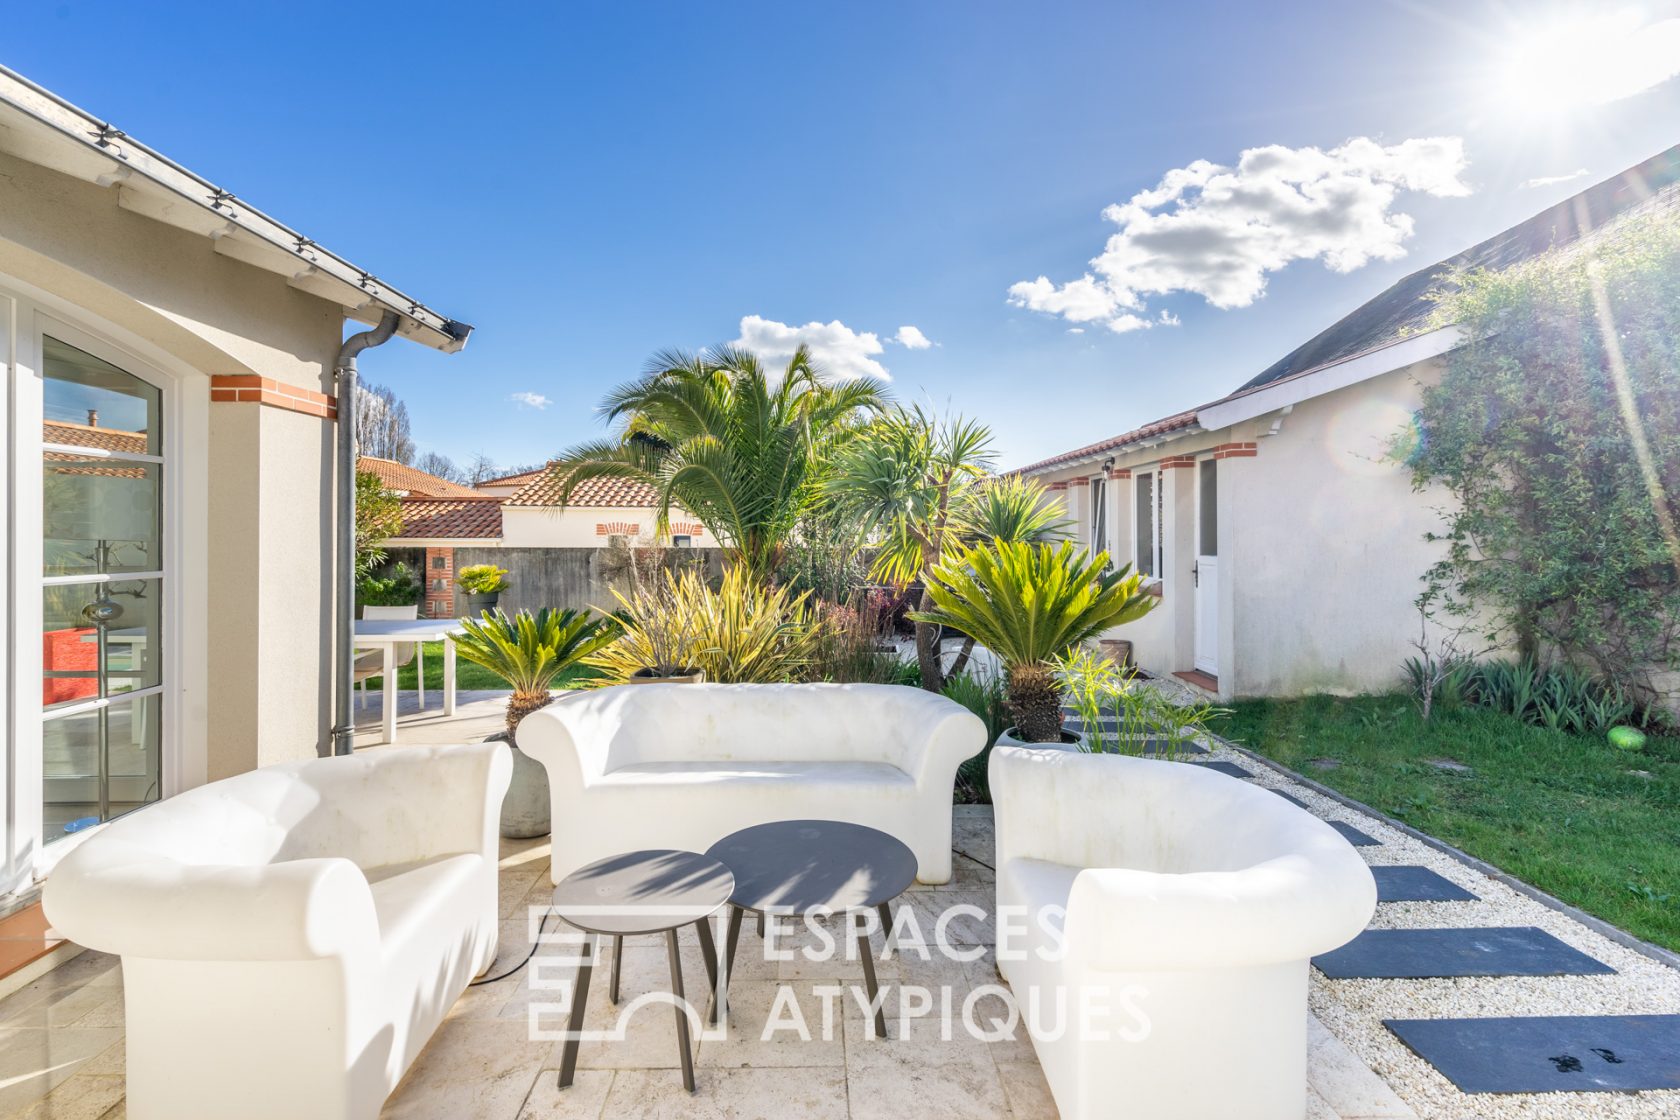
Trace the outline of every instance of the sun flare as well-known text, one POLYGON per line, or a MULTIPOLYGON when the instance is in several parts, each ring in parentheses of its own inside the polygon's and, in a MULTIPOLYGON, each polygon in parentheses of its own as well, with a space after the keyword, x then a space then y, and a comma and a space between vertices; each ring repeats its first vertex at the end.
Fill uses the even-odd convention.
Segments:
POLYGON ((1505 52, 1496 78, 1500 98, 1519 111, 1534 113, 1568 112, 1622 100, 1670 80, 1680 73, 1680 17, 1650 22, 1636 9, 1617 12, 1600 12, 1554 21, 1520 32, 1505 52))

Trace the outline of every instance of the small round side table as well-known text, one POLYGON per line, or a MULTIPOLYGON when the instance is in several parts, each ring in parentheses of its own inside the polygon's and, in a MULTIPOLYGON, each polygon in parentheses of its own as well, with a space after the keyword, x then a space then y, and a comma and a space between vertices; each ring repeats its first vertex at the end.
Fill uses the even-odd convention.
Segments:
POLYGON ((601 859, 569 874, 553 891, 553 910, 563 921, 594 937, 586 940, 572 997, 558 1083, 562 1089, 573 1083, 589 984, 599 935, 613 938, 613 960, 609 999, 617 1003, 624 936, 664 933, 666 940, 684 1087, 691 1093, 695 1090, 692 1047, 681 970, 677 931, 684 925, 695 924, 711 990, 717 986, 718 961, 708 919, 728 901, 736 883, 730 869, 712 857, 684 851, 646 850, 601 859))

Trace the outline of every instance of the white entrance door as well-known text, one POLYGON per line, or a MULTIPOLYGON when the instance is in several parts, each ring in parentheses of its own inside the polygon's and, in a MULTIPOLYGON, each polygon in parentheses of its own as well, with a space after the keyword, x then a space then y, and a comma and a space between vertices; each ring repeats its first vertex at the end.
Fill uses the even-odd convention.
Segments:
POLYGON ((1217 527, 1217 462, 1212 459, 1203 459, 1197 466, 1197 554, 1195 570, 1194 621, 1194 667, 1216 677, 1218 673, 1218 639, 1219 631, 1218 598, 1219 593, 1217 527))

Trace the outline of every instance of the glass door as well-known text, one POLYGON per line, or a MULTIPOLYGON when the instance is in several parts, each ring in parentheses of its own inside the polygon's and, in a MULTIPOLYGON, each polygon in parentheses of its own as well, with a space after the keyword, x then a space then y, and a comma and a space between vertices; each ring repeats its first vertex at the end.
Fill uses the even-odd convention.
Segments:
POLYGON ((42 642, 43 840, 49 843, 160 798, 162 791, 162 597, 164 581, 162 483, 162 389, 100 358, 47 335, 42 341, 43 401, 43 625, 42 642))

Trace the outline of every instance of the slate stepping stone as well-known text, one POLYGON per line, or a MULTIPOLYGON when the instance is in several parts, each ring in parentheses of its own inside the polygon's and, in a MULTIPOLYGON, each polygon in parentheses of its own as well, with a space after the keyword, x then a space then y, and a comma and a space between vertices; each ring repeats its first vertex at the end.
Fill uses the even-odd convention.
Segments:
POLYGON ((1369 929, 1338 950, 1313 958, 1313 964, 1329 978, 1425 978, 1478 976, 1537 976, 1609 974, 1615 970, 1535 927, 1486 927, 1458 929, 1369 929))
POLYGON ((1374 866, 1370 868, 1377 885, 1379 902, 1426 901, 1473 901, 1479 899, 1476 895, 1426 867, 1418 866, 1374 866))
POLYGON ((1466 1093, 1616 1092, 1680 1088, 1680 1015, 1621 1015, 1409 1020, 1386 1020, 1385 1025, 1410 1048, 1466 1093))
POLYGON ((1221 761, 1211 761, 1209 762, 1198 762, 1193 764, 1237 778, 1247 778, 1252 777, 1252 772, 1231 762, 1221 761))
MULTIPOLYGON (((1167 754, 1166 741, 1162 739, 1152 738, 1146 740, 1141 753, 1148 757, 1162 757, 1167 754)), ((1178 756, 1207 754, 1207 748, 1195 743, 1182 743, 1177 750, 1178 756)), ((1076 720, 1063 723, 1064 730, 1073 733, 1083 733, 1086 729, 1086 725, 1076 720)), ((1103 729, 1111 733, 1115 728, 1111 724, 1103 729)))
POLYGON ((1310 811, 1306 803, 1289 793, 1278 789, 1272 789, 1272 792, 1300 808, 1310 811))
POLYGON ((1337 831, 1354 846, 1379 846, 1380 842, 1347 822, 1332 820, 1326 822, 1337 831))

